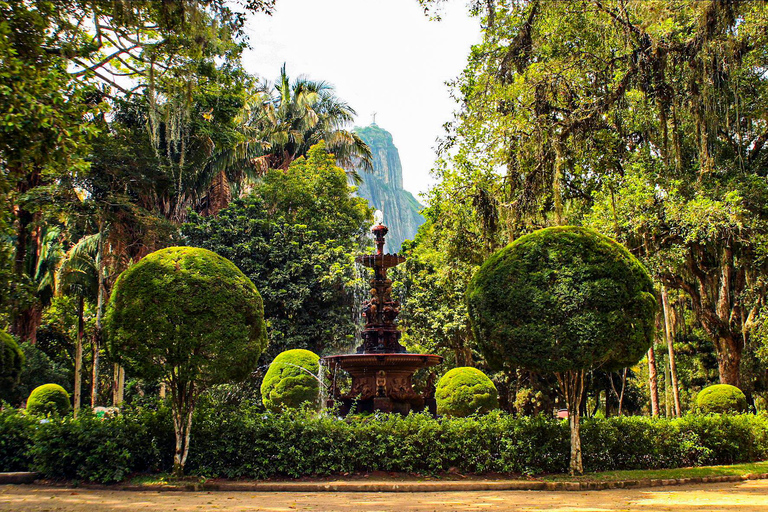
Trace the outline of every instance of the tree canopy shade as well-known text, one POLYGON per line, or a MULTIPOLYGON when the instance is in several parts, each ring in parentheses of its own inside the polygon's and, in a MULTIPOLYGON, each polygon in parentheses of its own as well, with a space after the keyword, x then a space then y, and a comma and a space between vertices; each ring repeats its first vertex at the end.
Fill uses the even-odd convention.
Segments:
POLYGON ((182 229, 188 244, 209 249, 231 260, 250 278, 259 285, 269 329, 270 344, 267 362, 281 352, 291 348, 303 348, 319 353, 348 346, 356 328, 351 312, 354 306, 351 287, 347 286, 354 278, 353 254, 368 240, 364 237, 371 220, 371 212, 364 199, 353 196, 344 171, 337 166, 333 155, 326 151, 323 143, 310 148, 308 155, 293 162, 287 171, 271 170, 257 182, 247 197, 236 200, 216 216, 193 215, 182 229))
POLYGON ((188 247, 172 247, 152 253, 122 273, 115 284, 105 317, 105 328, 111 350, 128 371, 147 379, 160 379, 169 382, 176 435, 175 472, 181 473, 188 454, 190 429, 194 407, 199 394, 210 385, 244 379, 253 371, 267 342, 261 297, 253 283, 230 261, 208 250, 188 247))
POLYGON ((493 368, 516 367, 556 374, 568 404, 572 430, 572 448, 571 471, 582 472, 580 443, 578 436, 579 407, 583 391, 585 371, 603 365, 631 364, 640 359, 652 343, 655 327, 656 302, 650 277, 640 262, 618 243, 603 235, 582 227, 567 226, 547 228, 521 237, 489 258, 470 281, 467 292, 467 304, 473 332, 478 347, 493 368))

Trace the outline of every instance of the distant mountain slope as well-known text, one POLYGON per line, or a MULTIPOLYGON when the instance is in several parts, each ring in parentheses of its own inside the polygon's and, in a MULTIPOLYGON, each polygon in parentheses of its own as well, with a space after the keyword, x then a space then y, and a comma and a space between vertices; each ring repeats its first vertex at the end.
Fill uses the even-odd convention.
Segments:
POLYGON ((386 251, 391 252, 399 251, 404 240, 413 239, 419 226, 425 221, 419 212, 422 206, 411 193, 403 189, 402 168, 398 150, 394 144, 390 133, 375 124, 362 128, 353 129, 372 149, 374 171, 370 173, 357 169, 363 181, 357 190, 358 195, 368 200, 372 207, 382 211, 384 224, 389 227, 386 251))

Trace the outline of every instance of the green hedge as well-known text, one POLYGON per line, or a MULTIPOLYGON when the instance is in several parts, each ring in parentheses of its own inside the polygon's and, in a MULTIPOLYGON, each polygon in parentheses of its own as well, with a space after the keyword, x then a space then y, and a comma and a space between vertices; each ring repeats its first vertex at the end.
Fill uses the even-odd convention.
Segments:
MULTIPOLYGON (((515 417, 496 411, 485 416, 435 419, 426 415, 379 415, 342 419, 302 411, 280 414, 206 407, 199 411, 193 423, 192 449, 187 466, 188 472, 209 477, 247 478, 294 477, 374 471, 395 471, 432 474, 455 469, 463 473, 537 474, 566 472, 569 452, 567 422, 541 417, 515 417)), ((49 477, 113 483, 137 472, 170 471, 174 440, 169 411, 162 407, 128 410, 117 418, 98 419, 93 417, 55 419, 45 424, 29 421, 16 412, 0 413, 0 438, 5 445, 0 458, 0 471, 34 469, 49 477)), ((768 459, 768 415, 689 415, 679 419, 651 419, 640 416, 585 420, 581 431, 586 471, 675 467, 733 463, 768 459)))

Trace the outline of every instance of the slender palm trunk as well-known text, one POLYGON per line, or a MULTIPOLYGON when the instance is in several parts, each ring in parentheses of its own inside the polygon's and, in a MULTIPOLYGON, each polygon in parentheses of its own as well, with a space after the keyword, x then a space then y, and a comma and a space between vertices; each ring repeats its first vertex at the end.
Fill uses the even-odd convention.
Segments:
POLYGON ((99 369, 102 321, 106 289, 106 285, 104 277, 103 246, 103 240, 104 236, 103 229, 104 228, 103 221, 100 221, 98 246, 97 255, 97 268, 98 274, 97 287, 98 285, 97 296, 96 325, 92 340, 93 357, 92 372, 91 407, 96 407, 98 399, 99 383, 99 369))
POLYGON ((651 403, 651 411, 653 417, 658 417, 660 413, 658 390, 658 381, 656 359, 653 345, 649 348, 648 355, 649 381, 649 387, 651 403))
POLYGON ((82 395, 82 367, 83 357, 84 311, 84 296, 81 294, 78 301, 78 326, 76 342, 75 369, 74 396, 74 414, 76 418, 81 405, 82 395))
POLYGON ((675 352, 673 342, 673 337, 671 331, 671 327, 668 297, 666 287, 662 287, 662 301, 664 321, 664 331, 669 354, 669 366, 674 404, 674 416, 678 418, 681 414, 681 405, 679 393, 679 386, 676 369, 675 356, 675 352))

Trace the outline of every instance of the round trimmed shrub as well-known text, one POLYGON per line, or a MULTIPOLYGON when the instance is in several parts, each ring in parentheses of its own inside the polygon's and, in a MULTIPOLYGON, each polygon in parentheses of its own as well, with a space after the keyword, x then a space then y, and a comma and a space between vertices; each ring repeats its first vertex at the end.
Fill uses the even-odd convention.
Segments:
POLYGON ((23 352, 13 337, 4 331, 0 331, 0 398, 5 399, 10 399, 10 394, 14 387, 18 384, 20 375, 25 361, 23 352))
POLYGON ((641 359, 651 344, 655 331, 656 300, 651 279, 642 264, 624 247, 608 237, 589 229, 573 226, 542 229, 521 237, 491 256, 479 269, 468 286, 467 303, 472 329, 479 349, 493 369, 520 367, 539 372, 562 372, 587 370, 598 365, 605 367, 627 367, 641 359))
POLYGON ((276 412, 289 408, 298 408, 305 404, 317 405, 319 397, 319 382, 316 376, 319 371, 319 356, 311 351, 300 349, 292 349, 281 353, 273 360, 263 380, 261 387, 262 400, 266 408, 271 411, 276 412))
POLYGON ((484 414, 498 407, 498 392, 492 381, 481 371, 472 367, 459 367, 448 371, 438 382, 435 395, 437 406, 438 414, 459 417, 463 417, 475 414, 484 414))
POLYGON ((696 404, 699 411, 703 413, 738 413, 745 412, 747 408, 747 402, 745 394, 738 388, 734 386, 726 384, 717 384, 705 388, 700 391, 696 398, 696 404))
POLYGON ((46 416, 56 414, 62 416, 67 414, 71 408, 69 396, 66 390, 58 384, 44 384, 34 389, 30 394, 27 400, 26 409, 30 414, 42 415, 46 416))

